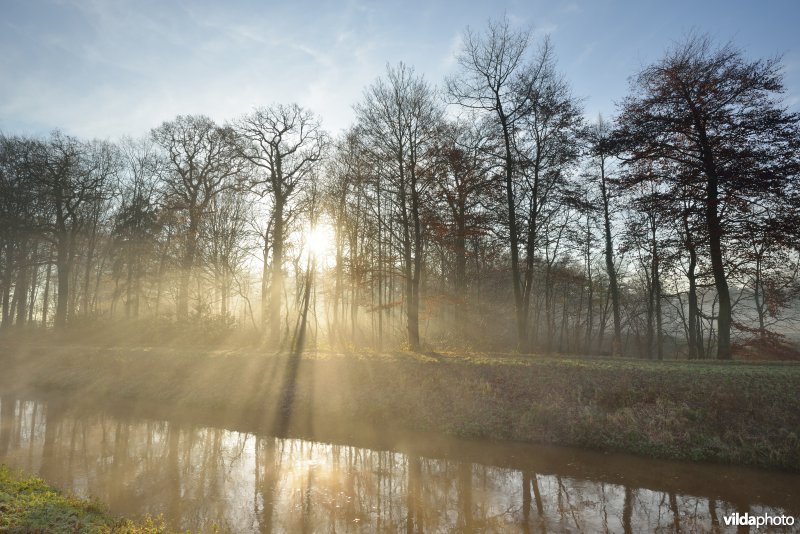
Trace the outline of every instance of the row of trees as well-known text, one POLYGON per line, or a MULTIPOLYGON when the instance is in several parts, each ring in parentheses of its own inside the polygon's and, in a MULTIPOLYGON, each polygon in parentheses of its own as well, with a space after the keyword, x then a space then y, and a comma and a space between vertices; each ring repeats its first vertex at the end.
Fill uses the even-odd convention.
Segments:
POLYGON ((458 70, 439 91, 403 63, 391 68, 363 92, 353 127, 332 141, 312 113, 295 105, 261 108, 222 127, 204 116, 179 117, 156 128, 145 139, 87 143, 56 132, 46 139, 0 138, 0 284, 3 326, 51 323, 58 327, 87 318, 171 317, 180 323, 217 318, 261 330, 273 347, 301 346, 309 333, 332 344, 405 344, 415 351, 427 345, 547 351, 635 353, 661 358, 665 352, 701 357, 730 358, 734 348, 748 344, 785 350, 779 322, 789 319, 798 290, 800 119, 775 100, 782 90, 778 60, 751 61, 730 45, 717 48, 704 37, 690 37, 637 75, 615 121, 585 122, 581 105, 558 70, 549 40, 534 46, 530 35, 500 20, 481 33, 466 32, 458 70), (328 236, 325 251, 307 246, 315 234, 328 236))

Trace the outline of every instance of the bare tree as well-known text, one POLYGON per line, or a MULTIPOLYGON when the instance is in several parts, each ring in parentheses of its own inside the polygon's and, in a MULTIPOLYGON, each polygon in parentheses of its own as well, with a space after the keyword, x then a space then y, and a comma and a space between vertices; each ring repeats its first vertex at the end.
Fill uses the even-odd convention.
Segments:
POLYGON ((490 22, 485 34, 476 34, 469 29, 465 32, 463 49, 457 58, 461 71, 458 76, 447 80, 447 90, 452 101, 464 107, 489 113, 494 116, 502 137, 503 150, 500 157, 503 162, 511 258, 512 278, 516 315, 518 346, 524 350, 528 344, 528 330, 519 257, 519 233, 516 214, 517 201, 514 188, 516 159, 514 154, 516 126, 526 111, 526 100, 520 96, 519 86, 527 67, 527 54, 531 35, 530 31, 513 31, 508 20, 504 18, 501 22, 490 22))
POLYGON ((41 145, 37 140, 23 138, 0 136, 0 300, 2 300, 2 313, 0 317, 0 324, 4 327, 9 327, 15 314, 17 318, 17 324, 21 325, 25 323, 27 299, 25 295, 30 284, 31 265, 35 262, 36 239, 40 232, 40 226, 44 207, 36 187, 38 169, 35 156, 41 145), (13 296, 10 290, 14 287, 13 296))
POLYGON ((609 288, 612 304, 614 333, 612 340, 612 355, 620 355, 622 339, 621 329, 620 300, 616 268, 614 260, 614 250, 611 215, 612 211, 611 203, 612 195, 610 184, 609 161, 612 156, 611 138, 612 126, 600 116, 596 123, 592 124, 586 131, 588 154, 592 161, 592 166, 594 171, 592 180, 599 187, 603 226, 605 261, 606 272, 609 280, 609 288))
POLYGON ((245 258, 246 254, 244 239, 247 220, 251 214, 248 209, 247 199, 243 191, 230 188, 215 196, 210 206, 210 214, 206 219, 202 230, 205 237, 204 264, 209 270, 214 282, 215 302, 219 304, 219 313, 223 319, 230 319, 230 303, 233 285, 245 258))
POLYGON ((190 279, 199 250, 199 241, 201 225, 211 202, 220 191, 234 185, 234 178, 240 175, 242 166, 234 147, 232 132, 228 129, 219 127, 206 116, 179 116, 174 120, 163 124, 152 131, 153 139, 163 148, 168 164, 168 170, 163 177, 168 198, 173 202, 174 208, 185 213, 187 220, 177 302, 177 318, 185 321, 188 317, 190 279))
POLYGON ((238 148, 239 154, 255 167, 256 171, 251 180, 250 187, 261 196, 268 196, 272 202, 271 233, 265 235, 265 240, 270 238, 272 256, 268 321, 272 343, 277 347, 281 341, 281 310, 284 287, 284 252, 291 202, 297 192, 305 187, 312 178, 315 166, 321 161, 328 143, 328 136, 322 129, 319 119, 310 111, 293 104, 289 105, 275 105, 268 108, 259 108, 237 121, 234 126, 239 139, 238 148))
POLYGON ((112 233, 115 257, 112 272, 116 285, 121 277, 125 277, 122 288, 114 290, 114 300, 124 292, 125 316, 129 318, 135 318, 139 316, 143 290, 142 286, 147 269, 147 265, 154 252, 159 229, 158 218, 158 193, 157 182, 159 161, 155 146, 150 139, 145 138, 137 140, 124 139, 121 147, 124 169, 120 192, 121 200, 116 209, 113 221, 112 233))
POLYGON ((412 69, 401 63, 396 67, 387 67, 386 79, 379 79, 365 91, 364 100, 355 107, 359 123, 374 152, 387 162, 388 180, 392 188, 400 224, 399 233, 405 283, 405 300, 408 340, 411 349, 417 351, 420 347, 419 320, 420 286, 424 257, 424 243, 422 213, 423 196, 428 188, 430 174, 425 172, 424 168, 442 113, 434 98, 432 89, 422 77, 417 77, 412 69))
MULTIPOLYGON (((575 194, 568 185, 568 176, 571 168, 577 161, 580 154, 578 135, 582 127, 582 113, 579 102, 572 95, 568 84, 556 70, 553 52, 549 39, 545 39, 538 51, 538 55, 528 68, 519 89, 526 103, 526 109, 520 122, 521 130, 516 139, 516 148, 519 160, 520 177, 518 186, 519 212, 517 218, 519 229, 524 237, 524 271, 522 281, 524 323, 529 324, 531 298, 534 281, 535 264, 541 229, 549 226, 549 218, 555 213, 564 212, 564 207, 575 202, 575 194)), ((548 336, 547 345, 554 340, 548 336)))
POLYGON ((468 109, 481 111, 492 116, 503 147, 499 157, 504 171, 508 233, 510 245, 512 280, 516 317, 518 349, 530 350, 529 317, 538 229, 544 222, 540 219, 549 198, 555 196, 565 176, 565 171, 579 156, 574 137, 581 123, 580 107, 563 78, 556 72, 553 51, 547 38, 532 56, 529 52, 530 30, 512 31, 507 18, 499 22, 491 22, 483 35, 476 35, 468 29, 465 34, 464 46, 458 58, 461 69, 459 76, 447 80, 447 87, 452 101, 468 109), (522 259, 519 254, 524 248, 525 255, 522 259))
POLYGON ((90 206, 103 201, 109 196, 109 181, 117 171, 117 161, 112 147, 103 143, 96 143, 91 147, 59 132, 54 132, 48 142, 41 144, 38 159, 39 168, 37 189, 42 195, 48 211, 44 229, 45 234, 53 243, 56 249, 57 297, 55 327, 65 327, 70 314, 72 295, 71 283, 75 264, 77 242, 88 221, 87 214, 91 212, 90 206))
MULTIPOLYGON (((477 124, 465 122, 447 124, 436 139, 435 155, 437 168, 432 194, 435 203, 431 205, 430 218, 436 221, 441 245, 452 252, 452 283, 455 325, 458 330, 463 331, 464 312, 469 303, 467 296, 467 269, 469 240, 484 232, 488 225, 489 217, 487 213, 488 207, 503 200, 495 198, 497 175, 491 171, 495 161, 488 154, 495 149, 488 147, 494 143, 493 137, 477 124)), ((441 275, 445 277, 447 269, 443 266, 441 275)))

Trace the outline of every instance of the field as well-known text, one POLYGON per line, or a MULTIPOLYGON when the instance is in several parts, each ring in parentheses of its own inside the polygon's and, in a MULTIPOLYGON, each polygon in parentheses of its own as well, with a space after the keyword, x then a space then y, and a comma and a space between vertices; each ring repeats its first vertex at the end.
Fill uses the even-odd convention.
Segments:
POLYGON ((62 403, 88 404, 160 417, 187 417, 204 424, 353 442, 378 436, 385 442, 413 431, 470 438, 543 443, 624 452, 653 457, 748 465, 796 472, 800 470, 800 365, 784 363, 653 362, 649 361, 494 354, 339 353, 273 354, 251 349, 221 350, 182 350, 167 348, 113 348, 25 343, 0 345, 0 393, 17 398, 56 398, 62 403))

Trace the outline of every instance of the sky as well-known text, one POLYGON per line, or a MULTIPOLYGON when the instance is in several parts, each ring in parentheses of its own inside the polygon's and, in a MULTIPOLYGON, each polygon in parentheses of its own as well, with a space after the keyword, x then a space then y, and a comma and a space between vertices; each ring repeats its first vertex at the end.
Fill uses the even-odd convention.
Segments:
POLYGON ((126 135, 139 136, 180 114, 205 114, 221 123, 241 116, 257 106, 296 102, 320 115, 326 129, 335 134, 353 124, 353 105, 361 99, 365 88, 385 72, 387 64, 406 63, 433 85, 442 85, 445 76, 456 72, 455 59, 465 28, 481 31, 489 21, 506 15, 515 27, 532 27, 536 42, 549 34, 560 70, 582 102, 587 117, 612 116, 628 91, 630 75, 661 58, 668 46, 691 32, 707 33, 719 43, 731 41, 753 59, 782 55, 786 90, 784 105, 800 112, 800 39, 796 35, 800 12, 799 0, 662 1, 641 0, 547 1, 540 0, 460 1, 301 1, 43 0, 0 0, 0 132, 7 134, 44 135, 56 128, 84 138, 115 139, 126 135))

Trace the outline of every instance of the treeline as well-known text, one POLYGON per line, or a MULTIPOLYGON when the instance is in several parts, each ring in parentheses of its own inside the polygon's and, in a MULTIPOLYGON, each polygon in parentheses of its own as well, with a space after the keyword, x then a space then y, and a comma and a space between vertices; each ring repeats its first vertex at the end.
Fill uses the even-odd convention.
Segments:
POLYGON ((728 359, 736 352, 787 357, 794 350, 783 335, 800 289, 797 273, 800 236, 800 117, 781 106, 781 67, 778 59, 750 61, 733 45, 716 46, 704 36, 690 36, 636 75, 614 121, 586 122, 580 102, 558 70, 552 46, 499 20, 478 33, 466 31, 456 73, 439 90, 404 64, 393 66, 363 92, 352 128, 331 140, 314 114, 296 105, 272 105, 220 126, 204 116, 179 116, 138 139, 117 142, 83 141, 56 131, 47 138, 0 136, 0 293, 3 328, 117 323, 149 328, 201 326, 201 331, 245 329, 258 332, 271 348, 300 348, 310 345, 508 350, 728 359))

